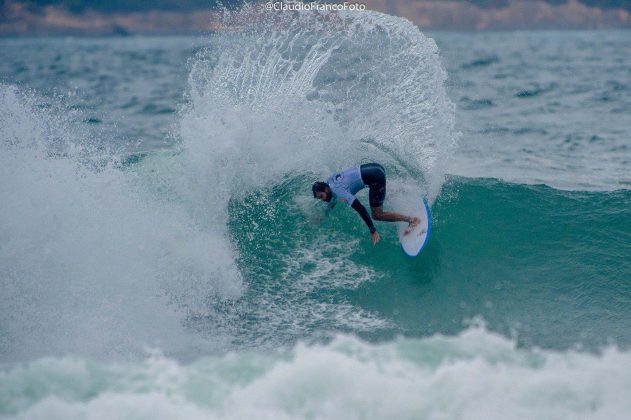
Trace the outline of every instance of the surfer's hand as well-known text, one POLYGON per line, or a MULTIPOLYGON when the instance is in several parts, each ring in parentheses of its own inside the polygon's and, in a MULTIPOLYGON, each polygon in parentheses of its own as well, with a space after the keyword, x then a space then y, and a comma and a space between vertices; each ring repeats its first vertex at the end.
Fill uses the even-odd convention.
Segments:
POLYGON ((380 236, 376 230, 375 232, 371 234, 372 242, 373 245, 376 245, 380 240, 380 236))

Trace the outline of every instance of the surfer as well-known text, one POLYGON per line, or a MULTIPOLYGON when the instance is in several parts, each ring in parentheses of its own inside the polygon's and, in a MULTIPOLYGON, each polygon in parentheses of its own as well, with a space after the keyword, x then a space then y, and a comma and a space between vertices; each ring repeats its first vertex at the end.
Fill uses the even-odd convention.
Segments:
POLYGON ((334 174, 329 177, 326 182, 315 182, 312 187, 313 197, 329 203, 329 208, 333 208, 339 199, 357 211, 370 230, 373 245, 379 241, 380 237, 366 209, 354 195, 363 188, 369 187, 369 199, 372 216, 375 220, 393 222, 405 222, 409 224, 405 234, 410 232, 421 222, 418 217, 408 216, 393 212, 385 212, 383 208, 386 192, 386 175, 383 166, 377 163, 368 163, 359 166, 355 166, 334 174))

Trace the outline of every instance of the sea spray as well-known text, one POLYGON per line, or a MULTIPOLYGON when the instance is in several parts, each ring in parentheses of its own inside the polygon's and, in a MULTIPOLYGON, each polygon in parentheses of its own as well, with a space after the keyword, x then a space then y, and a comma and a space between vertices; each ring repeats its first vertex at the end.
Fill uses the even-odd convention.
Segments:
POLYGON ((229 258, 220 259, 226 251, 220 235, 207 226, 194 226, 189 216, 178 206, 144 196, 134 175, 119 168, 113 154, 89 147, 94 143, 64 118, 37 106, 37 98, 3 84, 0 99, 0 111, 3 136, 0 152, 0 194, 2 201, 0 220, 0 262, 2 329, 1 351, 3 360, 27 359, 47 354, 87 354, 104 358, 133 357, 144 354, 144 346, 158 346, 167 351, 176 351, 196 340, 186 333, 181 321, 187 309, 206 296, 234 297, 241 293, 240 277, 229 258), (216 255, 218 260, 209 262, 208 255, 216 255))
POLYGON ((184 149, 199 158, 219 181, 218 188, 238 191, 273 182, 287 173, 315 173, 322 176, 346 166, 365 161, 379 161, 392 171, 391 175, 421 183, 434 199, 443 181, 442 165, 453 153, 457 138, 454 128, 454 109, 445 92, 446 73, 441 65, 436 44, 406 20, 374 12, 304 12, 275 14, 247 7, 240 11, 228 13, 225 20, 226 30, 211 37, 209 46, 193 60, 189 83, 189 105, 182 114, 181 131, 184 149))

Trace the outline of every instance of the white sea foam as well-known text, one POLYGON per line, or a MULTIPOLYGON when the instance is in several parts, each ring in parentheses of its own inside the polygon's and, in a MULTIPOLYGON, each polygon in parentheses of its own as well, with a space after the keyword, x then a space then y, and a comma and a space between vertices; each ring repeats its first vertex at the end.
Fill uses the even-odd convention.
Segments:
POLYGON ((107 357, 143 354, 144 345, 159 346, 167 351, 174 351, 190 341, 181 324, 184 312, 208 296, 238 296, 241 292, 240 276, 232 262, 227 240, 218 232, 206 226, 198 226, 181 205, 146 199, 138 189, 134 174, 116 168, 111 153, 98 154, 87 145, 94 144, 59 115, 38 108, 36 98, 9 86, 2 86, 0 92, 0 124, 3 135, 0 151, 0 269, 2 336, 0 352, 4 360, 27 359, 48 354, 76 353, 107 357), (215 255, 218 260, 209 260, 208 255, 215 255))
POLYGON ((478 327, 473 327, 454 337, 435 336, 423 339, 401 339, 385 344, 368 344, 348 336, 340 336, 327 345, 306 346, 301 344, 290 350, 265 354, 231 354, 221 357, 207 357, 185 365, 157 355, 139 364, 95 364, 84 360, 47 358, 0 372, 0 413, 11 417, 29 419, 102 418, 139 418, 244 419, 249 418, 282 419, 384 419, 388 418, 461 419, 529 419, 538 418, 571 419, 625 419, 631 409, 631 354, 610 347, 598 355, 571 351, 557 352, 516 348, 515 343, 478 327))

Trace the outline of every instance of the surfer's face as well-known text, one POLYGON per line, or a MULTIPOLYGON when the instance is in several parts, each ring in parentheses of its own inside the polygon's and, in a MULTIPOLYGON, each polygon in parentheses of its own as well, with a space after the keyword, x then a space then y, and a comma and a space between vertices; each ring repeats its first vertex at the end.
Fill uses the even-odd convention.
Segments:
POLYGON ((330 193, 328 193, 325 191, 318 191, 320 192, 316 192, 316 198, 321 200, 324 201, 330 201, 330 193))

